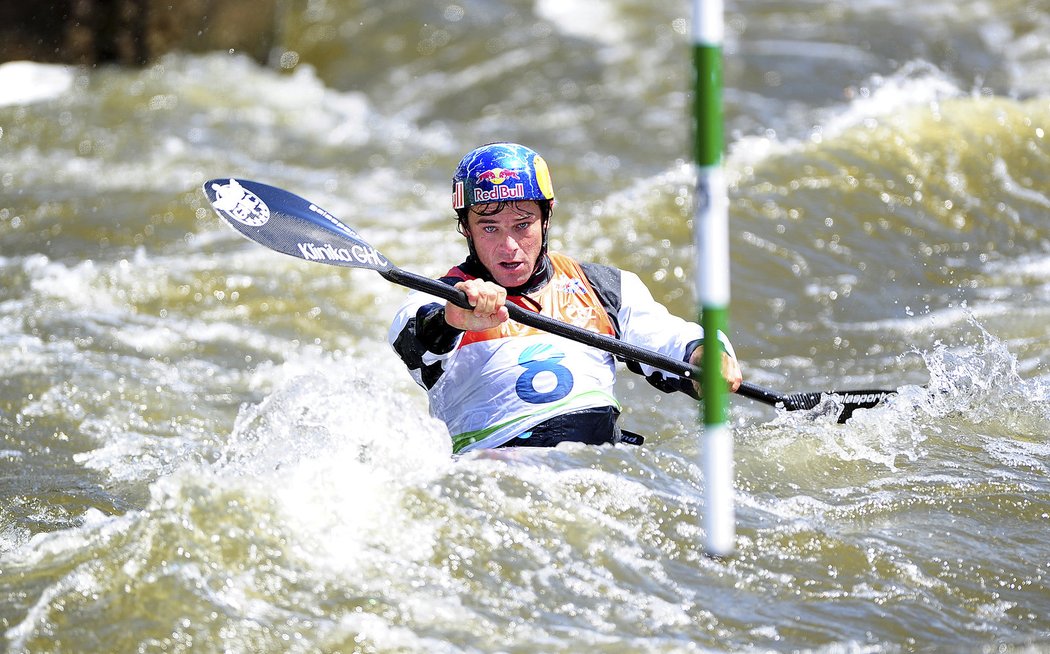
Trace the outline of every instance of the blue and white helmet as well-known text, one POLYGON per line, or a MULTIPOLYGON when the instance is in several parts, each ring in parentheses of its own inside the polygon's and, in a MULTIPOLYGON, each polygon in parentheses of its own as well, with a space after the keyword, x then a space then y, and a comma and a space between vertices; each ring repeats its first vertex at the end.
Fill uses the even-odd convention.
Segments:
POLYGON ((515 143, 500 142, 485 145, 475 149, 462 158, 453 177, 453 208, 458 211, 478 204, 529 200, 542 201, 554 201, 553 185, 547 164, 539 154, 529 148, 515 143))

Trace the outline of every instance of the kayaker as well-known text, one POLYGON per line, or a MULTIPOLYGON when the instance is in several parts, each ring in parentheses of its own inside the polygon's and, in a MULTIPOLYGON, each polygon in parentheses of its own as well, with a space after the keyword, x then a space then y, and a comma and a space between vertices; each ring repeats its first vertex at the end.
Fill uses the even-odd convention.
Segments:
MULTIPOLYGON (((515 143, 492 143, 473 150, 462 159, 453 177, 453 207, 469 251, 466 259, 440 279, 463 290, 474 308, 471 312, 421 293, 412 293, 397 311, 388 339, 417 382, 428 392, 431 414, 445 422, 451 434, 454 452, 505 446, 553 446, 566 440, 593 444, 618 443, 620 406, 613 393, 616 367, 612 354, 510 321, 506 302, 699 365, 704 342, 702 327, 672 315, 658 302, 636 274, 603 264, 581 263, 565 255, 548 251, 548 230, 555 195, 547 164, 535 151, 515 143)), ((698 399, 700 390, 693 381, 629 361, 628 368, 643 375, 655 387, 666 392, 682 391, 698 399)), ((722 374, 730 390, 735 392, 743 379, 731 342, 720 332, 716 341, 723 351, 722 374)))

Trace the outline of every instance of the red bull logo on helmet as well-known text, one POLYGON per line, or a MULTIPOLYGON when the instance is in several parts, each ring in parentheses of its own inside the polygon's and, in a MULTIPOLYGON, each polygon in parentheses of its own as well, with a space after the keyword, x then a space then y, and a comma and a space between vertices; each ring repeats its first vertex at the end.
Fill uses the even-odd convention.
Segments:
POLYGON ((491 185, 491 189, 487 190, 474 185, 472 202, 477 203, 512 200, 525 197, 525 188, 523 183, 511 184, 504 184, 509 180, 516 180, 520 179, 519 171, 501 168, 493 168, 481 172, 475 176, 475 185, 491 185))
POLYGON ((483 171, 476 176, 476 183, 486 182, 497 185, 502 184, 509 179, 519 179, 519 171, 515 170, 500 168, 495 168, 483 171))

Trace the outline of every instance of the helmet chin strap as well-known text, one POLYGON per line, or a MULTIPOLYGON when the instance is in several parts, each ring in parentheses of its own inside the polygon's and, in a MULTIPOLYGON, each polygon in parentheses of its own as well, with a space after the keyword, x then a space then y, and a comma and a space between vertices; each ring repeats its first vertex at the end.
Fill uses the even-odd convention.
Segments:
POLYGON ((547 253, 548 249, 548 240, 550 216, 549 216, 543 220, 541 228, 542 230, 542 242, 540 254, 541 257, 547 253))

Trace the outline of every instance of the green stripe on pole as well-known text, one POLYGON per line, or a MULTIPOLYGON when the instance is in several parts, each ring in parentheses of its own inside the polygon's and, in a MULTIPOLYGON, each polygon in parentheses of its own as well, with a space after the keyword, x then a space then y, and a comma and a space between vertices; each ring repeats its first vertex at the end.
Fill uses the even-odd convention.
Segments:
POLYGON ((704 522, 707 553, 724 557, 734 551, 735 521, 733 502, 733 446, 731 432, 726 424, 729 398, 721 373, 721 348, 716 346, 718 333, 727 333, 729 294, 728 203, 723 167, 722 48, 724 25, 722 0, 695 0, 694 10, 695 124, 695 154, 697 166, 697 179, 694 227, 697 249, 697 286, 701 307, 701 321, 705 334, 705 346, 702 360, 703 406, 702 468, 705 482, 704 522))
POLYGON ((722 77, 722 48, 716 45, 705 45, 697 44, 694 48, 694 66, 696 73, 695 116, 696 120, 695 141, 695 149, 696 163, 702 167, 721 165, 723 149, 722 77))
MULTIPOLYGON (((718 347, 705 347, 703 354, 702 365, 704 384, 703 408, 705 425, 715 425, 725 423, 728 415, 729 398, 721 374, 722 349, 718 347)), ((705 307, 702 311, 702 325, 706 334, 727 333, 727 310, 723 307, 705 307)), ((706 341, 714 345, 716 341, 709 337, 706 341)))

